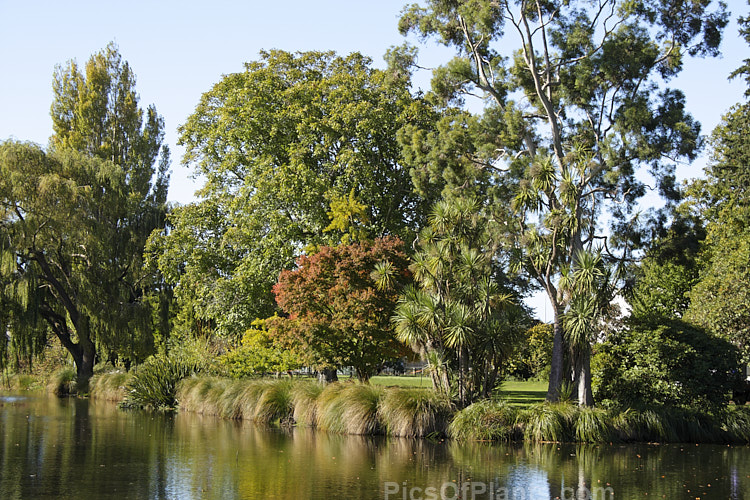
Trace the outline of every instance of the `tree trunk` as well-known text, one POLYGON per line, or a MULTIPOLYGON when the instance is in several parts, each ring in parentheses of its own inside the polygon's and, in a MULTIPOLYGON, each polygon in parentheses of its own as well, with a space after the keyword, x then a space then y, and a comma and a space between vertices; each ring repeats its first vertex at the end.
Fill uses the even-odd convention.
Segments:
POLYGON ((550 402, 555 402, 559 401, 564 375, 565 345, 563 333, 562 314, 560 310, 556 307, 554 310, 554 324, 553 349, 552 354, 548 388, 546 400, 550 402))
POLYGON ((319 371, 318 376, 319 382, 325 384, 332 383, 338 381, 337 369, 326 368, 319 371))
POLYGON ((591 383, 591 372, 590 368, 591 350, 589 346, 580 347, 577 357, 576 369, 577 389, 578 402, 579 406, 594 406, 594 401, 591 383))

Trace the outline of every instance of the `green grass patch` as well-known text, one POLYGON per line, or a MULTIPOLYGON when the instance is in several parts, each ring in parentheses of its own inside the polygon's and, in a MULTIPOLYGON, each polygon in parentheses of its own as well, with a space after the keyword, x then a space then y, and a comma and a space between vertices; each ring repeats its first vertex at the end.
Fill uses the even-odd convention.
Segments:
POLYGON ((525 407, 531 406, 545 401, 548 386, 547 382, 533 381, 507 381, 502 383, 498 395, 502 399, 512 406, 525 407))
POLYGON ((426 388, 432 388, 432 383, 430 377, 420 376, 388 376, 380 375, 378 376, 371 377, 370 382, 373 385, 389 387, 426 388))

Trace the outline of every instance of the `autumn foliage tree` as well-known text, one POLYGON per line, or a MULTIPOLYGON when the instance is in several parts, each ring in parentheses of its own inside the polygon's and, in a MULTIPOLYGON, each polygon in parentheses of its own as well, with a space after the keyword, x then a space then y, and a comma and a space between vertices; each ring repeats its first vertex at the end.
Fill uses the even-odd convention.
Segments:
POLYGON ((323 247, 314 255, 300 257, 295 270, 282 272, 274 289, 277 303, 287 316, 268 320, 267 324, 272 336, 289 345, 295 345, 304 358, 302 362, 322 372, 328 381, 334 380, 337 367, 352 366, 360 381, 367 381, 383 361, 396 356, 404 349, 397 340, 390 325, 390 320, 397 302, 399 289, 409 278, 407 258, 402 241, 394 237, 384 237, 371 242, 361 242, 333 247, 323 247), (382 288, 377 286, 371 274, 379 264, 389 266, 393 269, 391 286, 382 288))

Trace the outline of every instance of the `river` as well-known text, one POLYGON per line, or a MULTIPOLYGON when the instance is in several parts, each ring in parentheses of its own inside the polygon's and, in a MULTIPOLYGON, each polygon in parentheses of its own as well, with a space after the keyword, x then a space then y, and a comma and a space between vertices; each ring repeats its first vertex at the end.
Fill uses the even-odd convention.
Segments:
POLYGON ((540 499, 555 498, 624 499, 647 498, 688 499, 750 499, 750 446, 690 445, 508 445, 330 435, 305 429, 283 430, 262 428, 246 422, 227 421, 188 413, 169 414, 119 410, 111 403, 72 398, 60 399, 44 396, 0 395, 0 499, 201 499, 362 499, 423 500, 443 498, 460 499, 540 499))

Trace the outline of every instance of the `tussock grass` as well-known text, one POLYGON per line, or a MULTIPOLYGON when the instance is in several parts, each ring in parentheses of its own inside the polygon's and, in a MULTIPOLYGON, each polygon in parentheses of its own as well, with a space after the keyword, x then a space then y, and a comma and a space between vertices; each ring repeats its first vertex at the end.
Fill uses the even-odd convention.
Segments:
POLYGON ((271 380, 238 380, 203 377, 190 377, 181 381, 177 390, 177 399, 181 410, 230 419, 247 419, 266 425, 278 420, 290 422, 293 412, 291 388, 293 384, 289 379, 271 380))
POLYGON ((77 392, 76 375, 76 370, 72 367, 64 367, 53 373, 46 386, 47 392, 59 396, 64 396, 73 394, 77 392))
POLYGON ((575 431, 574 426, 578 408, 568 403, 551 404, 547 403, 540 403, 520 412, 518 421, 523 424, 523 432, 525 440, 541 442, 559 442, 572 441, 575 431))
POLYGON ((162 355, 155 355, 137 368, 128 384, 127 394, 121 406, 128 408, 174 409, 177 403, 176 397, 177 385, 181 380, 203 370, 202 361, 179 355, 170 356, 162 355))
POLYGON ((510 441, 519 437, 519 431, 516 423, 518 411, 507 402, 486 400, 477 402, 456 413, 448 428, 448 435, 452 438, 462 440, 485 441, 510 441))
POLYGON ((575 419, 575 437, 577 442, 581 442, 596 443, 612 441, 616 435, 612 422, 611 413, 603 409, 585 407, 577 409, 577 413, 575 419))
POLYGON ((92 399, 100 399, 113 402, 119 402, 123 401, 127 393, 127 385, 131 379, 131 375, 124 372, 117 371, 94 375, 91 379, 89 385, 89 394, 92 399))
POLYGON ((257 400, 253 420, 259 423, 268 424, 278 420, 283 424, 288 424, 293 423, 293 418, 294 410, 293 406, 292 389, 293 384, 291 380, 287 379, 281 379, 265 385, 257 400))
POLYGON ((721 427, 727 434, 730 440, 738 442, 750 443, 750 407, 746 406, 729 406, 722 419, 721 427))
POLYGON ((451 416, 453 412, 449 401, 432 390, 422 389, 389 389, 382 401, 379 411, 380 418, 384 423, 389 435, 404 437, 419 437, 445 434, 451 416))
POLYGON ((347 434, 364 435, 381 434, 383 429, 378 417, 378 407, 384 392, 383 388, 366 384, 354 383, 333 383, 325 387, 317 399, 316 411, 318 428, 331 432, 347 434))
POLYGON ((325 386, 319 383, 312 381, 297 381, 292 387, 291 391, 293 410, 293 418, 297 425, 313 427, 317 426, 317 400, 325 386))

